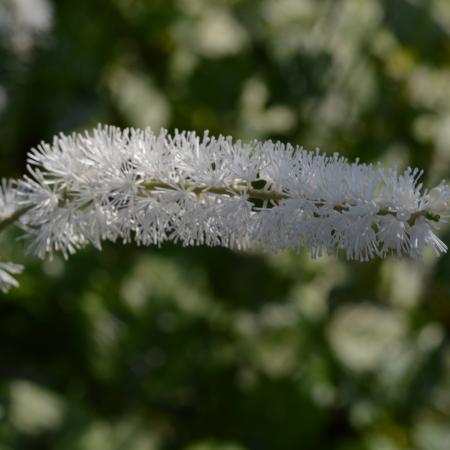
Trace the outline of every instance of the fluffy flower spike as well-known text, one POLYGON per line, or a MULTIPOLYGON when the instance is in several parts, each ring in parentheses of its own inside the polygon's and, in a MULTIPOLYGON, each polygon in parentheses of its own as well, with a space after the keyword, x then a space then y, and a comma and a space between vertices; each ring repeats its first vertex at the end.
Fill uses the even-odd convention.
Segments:
POLYGON ((313 257, 328 254, 342 253, 349 259, 364 261, 392 254, 417 258, 429 245, 439 254, 448 249, 433 231, 449 216, 450 189, 444 182, 429 192, 423 192, 419 179, 422 172, 408 168, 405 172, 348 161, 336 153, 332 156, 273 141, 243 143, 224 136, 210 137, 206 132, 201 138, 193 132, 176 132, 172 135, 162 129, 157 135, 150 129, 121 129, 110 126, 100 126, 90 133, 55 136, 52 144, 43 143, 28 155, 28 173, 17 185, 17 207, 26 212, 20 217, 20 224, 31 241, 30 250, 41 258, 58 250, 66 257, 90 242, 100 249, 104 240, 129 242, 133 241, 140 245, 160 245, 169 240, 187 246, 196 245, 221 246, 232 248, 307 249, 313 257))

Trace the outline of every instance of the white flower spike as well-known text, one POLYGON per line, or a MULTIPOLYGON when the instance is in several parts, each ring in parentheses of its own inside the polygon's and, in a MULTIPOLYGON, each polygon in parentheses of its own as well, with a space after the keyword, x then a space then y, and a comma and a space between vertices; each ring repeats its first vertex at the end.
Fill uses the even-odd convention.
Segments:
POLYGON ((14 197, 17 221, 31 240, 30 249, 41 258, 58 250, 66 257, 90 242, 100 249, 103 240, 120 240, 145 245, 160 245, 169 240, 186 246, 197 245, 220 246, 239 249, 256 248, 308 250, 312 256, 342 253, 347 259, 363 261, 392 254, 416 258, 422 254, 425 246, 431 246, 439 255, 448 249, 433 231, 449 217, 450 189, 444 182, 427 193, 418 182, 422 172, 408 168, 405 172, 348 161, 337 154, 331 156, 272 141, 243 143, 228 137, 197 136, 194 132, 177 132, 171 136, 165 129, 156 134, 150 129, 121 129, 110 126, 98 126, 92 133, 55 136, 52 144, 43 143, 28 155, 28 174, 18 181, 12 195, 10 185, 4 185, 0 201, 3 208, 14 197))

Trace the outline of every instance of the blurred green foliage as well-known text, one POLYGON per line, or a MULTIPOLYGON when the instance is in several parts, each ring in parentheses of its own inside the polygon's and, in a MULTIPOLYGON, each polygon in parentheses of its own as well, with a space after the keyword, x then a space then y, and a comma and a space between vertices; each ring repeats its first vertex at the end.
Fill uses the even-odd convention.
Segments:
MULTIPOLYGON (((103 450, 325 450, 448 450, 450 446, 450 256, 436 258, 429 254, 421 261, 391 260, 354 264, 328 258, 312 261, 305 255, 242 254, 221 249, 164 247, 160 249, 107 244, 101 253, 88 248, 66 262, 58 258, 42 262, 23 255, 23 244, 14 230, 1 238, 2 257, 26 264, 20 288, 0 297, 0 449, 103 450)), ((19 177, 24 170, 27 150, 56 134, 89 128, 100 122, 124 126, 166 127, 229 134, 242 139, 271 138, 342 153, 363 161, 424 167, 426 185, 449 175, 450 145, 450 2, 443 0, 4 0, 0 2, 0 159, 3 176, 19 177)), ((442 230, 443 239, 450 244, 449 230, 442 230)))

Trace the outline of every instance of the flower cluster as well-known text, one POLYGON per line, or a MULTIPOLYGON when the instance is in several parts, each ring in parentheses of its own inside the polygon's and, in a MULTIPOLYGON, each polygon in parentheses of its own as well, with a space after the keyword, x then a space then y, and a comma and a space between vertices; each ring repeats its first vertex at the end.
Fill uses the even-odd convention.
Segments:
POLYGON ((441 254, 448 248, 433 232, 449 215, 450 189, 444 182, 427 193, 418 182, 422 172, 408 168, 405 172, 348 161, 337 154, 331 156, 272 141, 243 143, 228 137, 197 136, 194 132, 175 132, 172 136, 164 129, 156 135, 151 129, 121 129, 109 126, 100 126, 91 133, 56 136, 52 144, 43 143, 28 154, 28 174, 17 184, 18 205, 26 211, 21 217, 20 224, 31 241, 30 248, 40 258, 59 250, 66 257, 89 242, 100 249, 103 240, 120 240, 145 245, 160 245, 168 240, 188 246, 195 245, 221 246, 240 249, 255 247, 277 250, 306 248, 314 258, 323 254, 343 253, 348 259, 364 261, 393 253, 399 256, 418 257, 427 244, 441 254))

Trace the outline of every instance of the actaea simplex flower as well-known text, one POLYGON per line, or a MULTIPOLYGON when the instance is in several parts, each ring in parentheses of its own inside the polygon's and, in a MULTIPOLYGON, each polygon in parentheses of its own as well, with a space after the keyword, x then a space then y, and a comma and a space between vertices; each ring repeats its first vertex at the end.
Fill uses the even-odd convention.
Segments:
MULTIPOLYGON (((427 192, 419 182, 422 171, 409 168, 400 174, 397 169, 348 161, 336 153, 331 156, 278 142, 266 141, 240 142, 228 137, 210 137, 207 132, 201 138, 194 132, 177 131, 171 136, 165 129, 156 134, 150 129, 121 129, 111 126, 99 126, 90 133, 56 136, 51 144, 43 143, 28 154, 28 172, 21 180, 3 181, 0 198, 0 229, 10 223, 15 223, 24 230, 31 251, 42 259, 58 250, 66 257, 89 243, 100 249, 103 240, 133 242, 139 245, 160 245, 168 240, 187 246, 199 245, 222 246, 234 249, 262 248, 277 251, 288 249, 307 249, 313 258, 325 254, 343 254, 347 259, 362 261, 394 254, 400 257, 419 257, 429 245, 440 255, 448 248, 433 232, 449 217, 450 190, 445 181, 427 192)), ((14 284, 10 273, 17 273, 21 266, 10 264, 12 269, 0 268, 0 288, 5 289, 14 284)))

